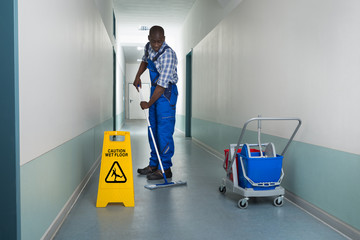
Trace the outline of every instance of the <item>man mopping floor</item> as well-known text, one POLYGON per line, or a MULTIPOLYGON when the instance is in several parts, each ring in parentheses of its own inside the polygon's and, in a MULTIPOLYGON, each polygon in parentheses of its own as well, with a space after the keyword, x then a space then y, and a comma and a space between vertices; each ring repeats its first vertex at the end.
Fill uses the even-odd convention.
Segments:
POLYGON ((165 179, 165 184, 167 183, 166 178, 171 178, 172 174, 171 170, 172 164, 172 158, 174 154, 174 143, 173 136, 175 125, 176 104, 178 93, 176 84, 178 80, 177 69, 177 60, 176 53, 166 44, 165 40, 164 29, 159 26, 154 26, 150 29, 148 38, 149 42, 145 45, 144 54, 133 84, 139 92, 141 85, 141 81, 140 77, 145 70, 149 68, 151 83, 150 102, 141 101, 140 105, 143 110, 149 109, 149 115, 148 122, 149 128, 148 135, 151 152, 150 160, 148 166, 142 169, 138 169, 138 173, 142 175, 146 175, 148 180, 154 180, 165 179), (151 136, 153 132, 153 137, 151 136))

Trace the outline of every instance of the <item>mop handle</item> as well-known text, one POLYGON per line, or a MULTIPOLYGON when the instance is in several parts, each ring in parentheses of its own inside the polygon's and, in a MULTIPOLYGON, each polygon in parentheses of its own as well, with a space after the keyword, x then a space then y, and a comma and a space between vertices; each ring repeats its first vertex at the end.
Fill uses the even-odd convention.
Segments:
MULTIPOLYGON (((152 138, 154 147, 155 147, 156 153, 158 158, 162 173, 164 175, 165 183, 166 181, 165 173, 164 171, 162 163, 159 152, 158 151, 157 144, 154 137, 150 123, 147 113, 146 109, 144 109, 145 118, 146 118, 149 130, 150 130, 150 134, 152 138)), ((140 100, 143 101, 144 101, 143 98, 144 100, 141 88, 139 88, 140 100)))
MULTIPOLYGON (((263 154, 261 144, 261 139, 260 141, 261 137, 261 120, 259 119, 258 122, 258 145, 260 152, 260 156, 263 157, 263 154)), ((261 118, 261 115, 258 115, 258 119, 259 118, 261 118)))

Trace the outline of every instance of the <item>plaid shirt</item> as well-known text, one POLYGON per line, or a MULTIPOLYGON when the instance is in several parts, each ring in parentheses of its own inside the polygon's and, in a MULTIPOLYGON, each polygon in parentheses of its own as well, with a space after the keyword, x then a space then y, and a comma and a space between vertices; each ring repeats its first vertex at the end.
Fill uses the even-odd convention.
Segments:
MULTIPOLYGON (((178 80, 177 69, 177 59, 176 54, 171 48, 167 48, 164 52, 165 53, 161 54, 155 62, 155 65, 158 72, 160 74, 158 79, 157 84, 158 85, 165 88, 168 88, 169 83, 176 84, 178 80)), ((143 55, 142 61, 147 62, 149 58, 149 60, 151 60, 156 56, 157 52, 156 52, 152 49, 150 44, 149 43, 148 56, 147 58, 146 55, 146 47, 144 51, 144 57, 143 55)), ((166 42, 165 41, 159 50, 160 53, 166 45, 167 46, 166 42)))

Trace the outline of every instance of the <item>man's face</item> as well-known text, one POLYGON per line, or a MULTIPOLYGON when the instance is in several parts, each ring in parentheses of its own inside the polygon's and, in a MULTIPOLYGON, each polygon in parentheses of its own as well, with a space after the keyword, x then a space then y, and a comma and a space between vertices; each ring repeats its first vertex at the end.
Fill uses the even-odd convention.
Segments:
POLYGON ((165 36, 161 35, 163 34, 157 33, 155 33, 150 35, 149 34, 148 39, 149 41, 153 50, 156 52, 158 52, 160 48, 165 40, 165 36))

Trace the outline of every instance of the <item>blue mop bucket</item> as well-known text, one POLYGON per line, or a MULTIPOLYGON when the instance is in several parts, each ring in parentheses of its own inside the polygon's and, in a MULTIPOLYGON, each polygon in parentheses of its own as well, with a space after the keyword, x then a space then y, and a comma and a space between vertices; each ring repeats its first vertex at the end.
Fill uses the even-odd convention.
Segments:
POLYGON ((283 156, 276 154, 276 157, 261 157, 260 152, 251 152, 248 145, 244 144, 240 153, 237 153, 238 157, 237 159, 238 163, 239 173, 239 186, 242 188, 252 188, 255 190, 268 190, 275 189, 276 186, 280 185, 280 180, 282 172, 282 164, 283 156), (261 186, 254 186, 246 179, 244 175, 251 179, 255 183, 265 183, 261 186), (244 165, 245 175, 243 172, 241 165, 241 158, 244 165))

